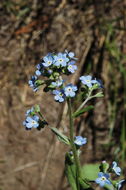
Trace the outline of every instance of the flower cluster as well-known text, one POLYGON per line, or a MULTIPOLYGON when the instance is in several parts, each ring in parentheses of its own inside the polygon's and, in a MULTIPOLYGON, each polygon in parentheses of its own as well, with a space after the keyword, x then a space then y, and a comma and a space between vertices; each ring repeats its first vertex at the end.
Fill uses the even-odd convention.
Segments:
POLYGON ((26 111, 26 118, 24 122, 23 123, 23 124, 27 130, 31 130, 33 128, 37 128, 39 131, 42 127, 43 129, 45 125, 49 125, 48 124, 44 119, 41 120, 39 116, 36 114, 40 112, 38 105, 34 106, 36 107, 33 107, 30 109, 26 111))
POLYGON ((65 50, 65 52, 56 54, 54 53, 48 53, 41 61, 37 66, 37 70, 35 71, 35 75, 32 76, 28 83, 35 93, 39 88, 42 85, 44 85, 44 90, 45 92, 50 91, 55 95, 54 98, 55 100, 59 102, 63 102, 67 97, 74 97, 77 90, 77 87, 71 84, 69 84, 65 85, 65 81, 62 78, 62 74, 64 75, 68 75, 72 74, 77 70, 77 66, 75 65, 76 61, 76 59, 73 52, 69 52, 65 50), (39 79, 40 76, 43 77, 43 80, 39 79))
POLYGON ((107 185, 115 185, 113 186, 119 190, 122 186, 122 185, 125 180, 122 180, 118 182, 113 181, 110 177, 111 177, 110 174, 110 173, 114 173, 119 176, 120 176, 121 170, 121 168, 117 166, 117 164, 114 160, 111 165, 110 167, 109 164, 105 161, 103 161, 100 166, 99 169, 100 167, 100 172, 98 173, 98 177, 95 181, 96 183, 100 185, 100 187, 103 187, 107 185))

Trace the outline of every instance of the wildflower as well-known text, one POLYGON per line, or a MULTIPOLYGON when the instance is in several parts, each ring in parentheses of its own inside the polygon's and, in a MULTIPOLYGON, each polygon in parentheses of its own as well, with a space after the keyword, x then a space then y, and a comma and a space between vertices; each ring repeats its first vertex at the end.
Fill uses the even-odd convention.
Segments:
POLYGON ((120 176, 121 170, 121 168, 117 166, 117 164, 114 160, 112 163, 112 168, 116 174, 120 176))
POLYGON ((40 63, 36 66, 37 70, 35 72, 36 75, 39 76, 43 73, 43 68, 45 67, 41 64, 43 63, 40 63))
POLYGON ((53 90, 53 94, 55 94, 54 99, 59 102, 63 102, 65 99, 65 97, 64 90, 60 89, 62 90, 53 90))
POLYGON ((66 55, 70 58, 75 60, 78 59, 73 56, 75 56, 74 52, 68 52, 66 49, 65 51, 66 55))
POLYGON ((65 67, 67 63, 69 60, 66 56, 66 54, 60 53, 57 54, 59 55, 55 55, 54 58, 54 65, 57 66, 61 66, 65 67))
POLYGON ((63 80, 57 80, 57 81, 50 83, 55 87, 59 87, 63 84, 63 80))
POLYGON ((38 120, 39 122, 39 117, 36 115, 32 117, 27 117, 25 121, 24 120, 23 124, 27 129, 31 129, 33 126, 33 128, 37 128, 39 125, 38 120))
POLYGON ((82 136, 76 136, 74 142, 76 145, 81 146, 87 143, 87 138, 83 138, 82 136))
POLYGON ((115 185, 117 185, 117 189, 120 190, 120 189, 126 181, 126 180, 122 180, 120 181, 115 185))
POLYGON ((81 76, 80 79, 83 84, 88 86, 90 88, 93 86, 91 85, 98 82, 96 80, 92 80, 92 76, 88 75, 86 76, 81 76))
POLYGON ((42 62, 43 66, 48 67, 53 64, 53 58, 51 54, 49 54, 43 58, 44 62, 43 63, 42 62))
POLYGON ((71 84, 69 84, 64 88, 64 92, 67 97, 74 97, 75 95, 75 91, 77 91, 77 87, 71 84))
POLYGON ((34 107, 30 108, 32 109, 27 110, 26 114, 25 115, 27 116, 32 114, 33 112, 34 114, 34 107))
POLYGON ((37 76, 33 76, 32 75, 31 80, 28 81, 30 82, 28 82, 31 88, 33 88, 33 92, 34 90, 36 92, 38 89, 36 84, 37 76))
POLYGON ((111 183, 109 179, 109 177, 110 177, 108 173, 99 172, 98 174, 98 178, 94 181, 102 187, 107 184, 110 185, 111 183))
POLYGON ((77 71, 77 66, 73 64, 75 64, 75 61, 72 61, 68 63, 68 67, 67 68, 69 72, 74 73, 75 71, 76 69, 77 71))
POLYGON ((74 54, 75 56, 74 52, 69 52, 68 55, 70 58, 74 58, 74 54))

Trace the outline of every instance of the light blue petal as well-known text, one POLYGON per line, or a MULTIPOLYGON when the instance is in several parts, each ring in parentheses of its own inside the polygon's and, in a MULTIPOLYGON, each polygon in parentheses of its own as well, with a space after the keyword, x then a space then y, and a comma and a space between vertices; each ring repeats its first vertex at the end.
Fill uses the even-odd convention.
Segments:
POLYGON ((39 119, 39 118, 36 114, 34 117, 33 115, 33 120, 38 121, 39 119))
POLYGON ((98 175, 98 177, 100 177, 104 176, 104 173, 103 172, 99 172, 98 175))
POLYGON ((30 123, 26 123, 26 127, 28 128, 32 128, 32 124, 30 123))
POLYGON ((92 76, 88 75, 86 76, 86 80, 91 80, 92 78, 92 76))
POLYGON ((31 122, 33 119, 30 117, 28 117, 27 116, 26 121, 31 122))

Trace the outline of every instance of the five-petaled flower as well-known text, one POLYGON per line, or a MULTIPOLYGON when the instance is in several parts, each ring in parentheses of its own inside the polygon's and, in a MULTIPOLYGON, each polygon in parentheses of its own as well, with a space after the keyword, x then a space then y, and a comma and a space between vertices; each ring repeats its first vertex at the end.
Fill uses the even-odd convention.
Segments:
POLYGON ((43 61, 45 62, 42 62, 43 66, 48 67, 53 64, 53 58, 51 54, 49 54, 43 58, 43 61))
POLYGON ((53 90, 53 91, 54 96, 55 94, 54 99, 59 102, 63 102, 65 99, 65 97, 64 90, 60 89, 62 90, 53 90))
POLYGON ((87 138, 83 138, 82 136, 76 136, 74 142, 76 145, 81 146, 87 143, 87 138))
POLYGON ((77 66, 75 65, 75 61, 71 61, 68 63, 68 67, 67 68, 70 73, 74 73, 77 69, 77 66))
POLYGON ((39 125, 39 117, 36 115, 32 116, 34 117, 30 117, 28 116, 24 122, 23 121, 23 125, 27 128, 25 129, 37 128, 39 125))
POLYGON ((77 86, 72 85, 74 84, 69 84, 64 88, 64 92, 67 98, 68 97, 73 97, 77 94, 74 93, 77 91, 77 86))
POLYGON ((102 186, 109 184, 107 185, 111 185, 111 183, 109 179, 109 177, 110 177, 108 173, 99 172, 98 174, 98 178, 94 181, 102 187, 104 187, 102 186))
POLYGON ((86 76, 81 76, 80 79, 83 84, 88 86, 90 89, 93 85, 94 84, 98 82, 96 80, 92 80, 92 76, 88 75, 86 76))
POLYGON ((121 168, 117 166, 117 164, 114 160, 112 163, 112 168, 115 173, 120 176, 121 170, 121 168))
POLYGON ((66 57, 66 54, 60 53, 57 54, 59 55, 54 55, 54 65, 56 66, 60 66, 65 67, 66 66, 68 61, 70 60, 68 59, 70 58, 66 57))

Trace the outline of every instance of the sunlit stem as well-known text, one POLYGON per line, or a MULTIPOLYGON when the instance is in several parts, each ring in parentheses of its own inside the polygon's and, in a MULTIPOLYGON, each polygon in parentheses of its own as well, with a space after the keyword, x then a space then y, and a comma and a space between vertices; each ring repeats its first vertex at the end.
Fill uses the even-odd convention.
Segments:
POLYGON ((70 97, 67 101, 68 105, 69 119, 69 123, 70 135, 70 139, 71 147, 73 154, 76 167, 76 175, 77 189, 80 190, 79 179, 79 178, 81 175, 81 170, 79 158, 78 156, 76 147, 74 143, 74 127, 73 123, 72 110, 71 105, 71 101, 70 97))
POLYGON ((94 96, 91 96, 92 90, 93 89, 91 89, 88 94, 87 98, 85 100, 79 107, 76 111, 77 112, 81 110, 90 99, 94 98, 94 96))

